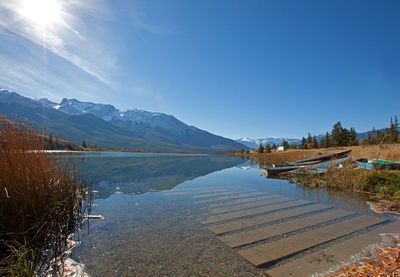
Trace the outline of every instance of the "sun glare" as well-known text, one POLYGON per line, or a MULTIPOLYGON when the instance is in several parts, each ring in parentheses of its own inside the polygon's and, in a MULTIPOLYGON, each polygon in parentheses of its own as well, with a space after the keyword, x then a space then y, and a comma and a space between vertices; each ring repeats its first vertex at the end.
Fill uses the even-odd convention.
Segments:
POLYGON ((21 15, 34 23, 38 25, 45 26, 56 23, 57 21, 61 21, 61 7, 60 3, 56 0, 23 0, 21 10, 21 15))

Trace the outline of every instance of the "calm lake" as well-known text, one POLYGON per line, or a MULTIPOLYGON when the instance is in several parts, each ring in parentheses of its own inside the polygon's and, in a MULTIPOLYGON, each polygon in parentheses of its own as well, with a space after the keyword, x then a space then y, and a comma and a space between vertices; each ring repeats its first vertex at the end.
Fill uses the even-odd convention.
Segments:
POLYGON ((389 231, 395 227, 392 219, 374 215, 366 203, 366 198, 356 194, 305 188, 282 180, 270 179, 260 176, 260 170, 245 159, 221 155, 199 155, 91 152, 71 156, 72 161, 78 166, 80 174, 93 184, 95 199, 92 214, 104 216, 104 219, 89 220, 89 228, 84 228, 80 234, 81 245, 73 250, 72 258, 85 264, 90 276, 259 276, 266 272, 272 276, 283 276, 289 272, 295 272, 294 276, 306 276, 314 272, 324 271, 359 248, 350 249, 347 254, 337 250, 348 248, 339 245, 350 245, 358 243, 360 250, 371 241, 379 241, 379 232, 389 231), (321 256, 321 250, 328 257, 320 263, 306 262, 316 256, 321 256), (314 240, 306 240, 307 236, 314 240))

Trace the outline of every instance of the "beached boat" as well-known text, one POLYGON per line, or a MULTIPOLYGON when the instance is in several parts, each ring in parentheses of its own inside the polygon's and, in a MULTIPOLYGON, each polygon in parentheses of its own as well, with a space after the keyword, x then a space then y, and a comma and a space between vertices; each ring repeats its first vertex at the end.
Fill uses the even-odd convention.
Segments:
POLYGON ((279 167, 296 166, 305 166, 321 162, 322 161, 315 160, 317 161, 301 162, 295 162, 297 161, 291 162, 287 162, 284 164, 272 164, 272 167, 279 167))
POLYGON ((262 175, 266 177, 271 176, 275 176, 280 174, 283 173, 295 170, 305 166, 306 165, 300 166, 302 165, 297 165, 293 166, 283 166, 277 167, 261 168, 261 175, 262 175))
POLYGON ((350 155, 351 149, 347 150, 330 153, 292 162, 288 162, 288 164, 275 164, 271 167, 265 168, 261 168, 261 174, 266 177, 271 176, 275 176, 283 173, 287 173, 300 174, 300 173, 307 174, 312 174, 323 173, 327 170, 329 166, 339 166, 344 162, 350 159, 350 155))
POLYGON ((289 172, 291 174, 320 174, 325 173, 328 169, 329 167, 340 168, 344 162, 348 161, 351 157, 352 156, 348 156, 341 158, 337 159, 333 159, 329 161, 322 162, 299 168, 289 172))
POLYGON ((357 159, 356 162, 360 168, 367 169, 383 169, 396 170, 400 170, 400 162, 391 161, 387 160, 380 160, 376 159, 360 158, 362 159, 357 159))
POLYGON ((337 159, 342 158, 347 156, 351 153, 352 149, 346 149, 348 150, 344 150, 336 152, 326 154, 300 160, 295 161, 292 163, 300 163, 316 161, 322 161, 320 162, 328 161, 333 159, 337 159))
POLYGON ((310 165, 322 162, 329 161, 333 159, 338 159, 346 157, 350 154, 352 150, 348 148, 348 150, 339 151, 317 156, 316 156, 309 158, 285 163, 287 164, 274 164, 271 166, 275 167, 279 167, 298 166, 303 166, 310 165))

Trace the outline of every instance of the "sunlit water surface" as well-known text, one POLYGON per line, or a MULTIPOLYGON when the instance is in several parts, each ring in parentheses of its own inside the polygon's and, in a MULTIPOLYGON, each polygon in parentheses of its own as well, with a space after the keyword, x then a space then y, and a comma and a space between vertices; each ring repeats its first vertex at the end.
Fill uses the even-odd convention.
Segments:
POLYGON ((189 190, 203 192, 209 189, 211 194, 217 188, 223 191, 233 191, 238 193, 252 191, 281 195, 287 197, 321 203, 366 214, 371 212, 361 195, 307 188, 282 180, 270 179, 260 176, 260 170, 242 158, 218 155, 147 154, 143 153, 106 153, 86 153, 71 156, 72 160, 78 166, 80 174, 93 184, 93 188, 96 192, 92 214, 101 214, 105 219, 92 219, 80 234, 81 245, 74 249, 72 258, 85 264, 88 272, 92 276, 257 276, 262 272, 240 257, 231 249, 218 240, 200 221, 206 212, 206 203, 201 203, 185 192, 189 190))

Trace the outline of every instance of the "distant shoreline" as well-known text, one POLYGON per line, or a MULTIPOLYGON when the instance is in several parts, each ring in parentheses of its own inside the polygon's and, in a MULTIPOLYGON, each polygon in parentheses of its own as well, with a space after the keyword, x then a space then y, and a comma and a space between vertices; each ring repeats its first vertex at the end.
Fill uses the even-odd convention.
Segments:
POLYGON ((55 149, 48 149, 44 150, 45 152, 50 153, 62 153, 89 152, 110 152, 131 153, 147 153, 152 154, 150 153, 157 154, 177 154, 198 155, 225 155, 228 153, 222 153, 202 152, 184 152, 174 151, 176 152, 170 151, 172 152, 164 151, 155 151, 135 150, 121 150, 103 149, 99 149, 85 148, 81 150, 69 150, 63 149, 65 150, 55 149))

